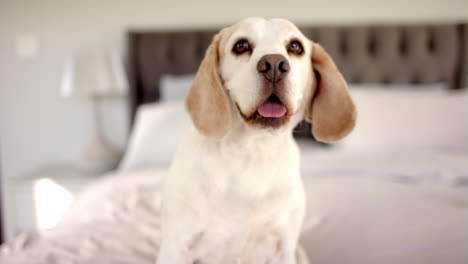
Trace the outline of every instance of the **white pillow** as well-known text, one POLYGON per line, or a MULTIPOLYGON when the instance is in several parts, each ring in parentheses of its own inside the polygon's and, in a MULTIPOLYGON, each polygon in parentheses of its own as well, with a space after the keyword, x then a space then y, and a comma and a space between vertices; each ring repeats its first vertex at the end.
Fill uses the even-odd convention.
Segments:
POLYGON ((183 100, 186 96, 192 84, 196 74, 188 74, 186 75, 165 75, 161 76, 160 82, 161 100, 164 101, 174 101, 183 100))
POLYGON ((123 159, 118 170, 127 171, 138 169, 163 167, 167 167, 170 163, 179 143, 191 125, 190 119, 181 100, 174 102, 166 102, 143 105, 138 108, 134 127, 130 137, 128 147, 123 159))
POLYGON ((358 110, 358 117, 356 127, 350 136, 344 140, 344 149, 351 151, 378 152, 396 150, 453 149, 462 150, 468 150, 468 91, 451 91, 436 89, 427 89, 423 87, 410 89, 372 89, 351 87, 350 89, 358 110))

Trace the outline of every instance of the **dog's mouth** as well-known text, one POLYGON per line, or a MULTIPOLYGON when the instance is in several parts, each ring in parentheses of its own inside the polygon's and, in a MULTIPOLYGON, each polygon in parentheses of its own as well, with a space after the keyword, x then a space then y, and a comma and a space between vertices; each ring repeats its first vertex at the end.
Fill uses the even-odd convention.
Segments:
POLYGON ((278 127, 283 125, 287 123, 289 119, 288 110, 286 106, 276 94, 272 93, 251 115, 247 116, 241 111, 240 107, 236 104, 242 118, 249 124, 254 126, 269 127, 278 127))
POLYGON ((265 118, 280 118, 286 115, 287 111, 286 107, 281 101, 278 97, 277 95, 273 94, 271 96, 267 98, 267 99, 257 110, 257 114, 265 118))

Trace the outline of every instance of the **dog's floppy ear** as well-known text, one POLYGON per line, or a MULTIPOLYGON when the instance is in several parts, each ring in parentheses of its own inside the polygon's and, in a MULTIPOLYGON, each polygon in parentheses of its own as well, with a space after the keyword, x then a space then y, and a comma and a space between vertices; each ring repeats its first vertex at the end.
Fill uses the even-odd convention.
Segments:
POLYGON ((354 103, 349 93, 346 82, 333 61, 324 49, 319 45, 312 42, 312 66, 315 77, 315 92, 307 108, 306 112, 305 119, 312 124, 312 133, 317 140, 324 142, 334 142, 339 140, 347 135, 351 132, 355 125, 357 113, 354 103))
POLYGON ((221 80, 219 72, 219 56, 218 52, 221 35, 217 34, 208 48, 199 68, 185 102, 186 107, 196 128, 206 136, 217 138, 222 138, 230 129, 232 124, 232 120, 230 102, 226 91, 221 80))

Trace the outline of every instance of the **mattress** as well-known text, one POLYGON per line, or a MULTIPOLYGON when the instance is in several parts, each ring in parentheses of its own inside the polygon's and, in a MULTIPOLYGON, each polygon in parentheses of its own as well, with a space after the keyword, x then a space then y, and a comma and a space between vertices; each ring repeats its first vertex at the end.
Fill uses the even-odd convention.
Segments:
MULTIPOLYGON (((441 184, 431 181, 404 181, 373 175, 374 170, 362 175, 346 175, 338 170, 334 172, 324 162, 321 167, 317 165, 309 167, 310 171, 304 178, 307 197, 307 216, 300 242, 312 263, 412 263, 434 264, 439 263, 465 263, 468 257, 468 187, 463 184, 441 184)), ((2 249, 1 263, 153 263, 156 258, 159 246, 160 208, 160 188, 166 171, 146 170, 142 171, 110 175, 95 183, 80 194, 72 208, 55 229, 22 236, 2 249)), ((326 160, 326 154, 322 154, 316 158, 326 160)))

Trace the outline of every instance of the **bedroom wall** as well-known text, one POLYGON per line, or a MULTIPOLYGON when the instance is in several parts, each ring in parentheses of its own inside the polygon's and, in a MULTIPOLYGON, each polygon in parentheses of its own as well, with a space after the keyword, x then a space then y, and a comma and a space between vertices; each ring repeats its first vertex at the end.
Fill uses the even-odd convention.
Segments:
MULTIPOLYGON (((431 21, 449 21, 468 20, 468 1, 464 0, 365 0, 343 1, 334 0, 322 1, 315 0, 299 1, 225 1, 209 0, 187 1, 176 0, 168 1, 148 1, 84 0, 80 1, 62 0, 1 0, 0 5, 0 137, 3 156, 3 176, 16 177, 45 164, 54 164, 60 161, 76 162, 80 151, 91 137, 92 125, 90 103, 84 100, 64 100, 58 93, 63 63, 66 57, 78 49, 108 48, 112 47, 123 48, 125 30, 129 28, 157 28, 210 27, 229 24, 241 18, 254 15, 273 17, 286 17, 298 23, 354 23, 377 22, 381 23, 431 21), (25 40, 30 44, 36 42, 37 51, 23 58, 17 53, 18 45, 25 40)), ((124 148, 127 134, 126 102, 121 98, 108 101, 105 106, 105 126, 108 137, 120 148, 124 148)))

